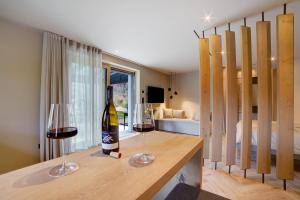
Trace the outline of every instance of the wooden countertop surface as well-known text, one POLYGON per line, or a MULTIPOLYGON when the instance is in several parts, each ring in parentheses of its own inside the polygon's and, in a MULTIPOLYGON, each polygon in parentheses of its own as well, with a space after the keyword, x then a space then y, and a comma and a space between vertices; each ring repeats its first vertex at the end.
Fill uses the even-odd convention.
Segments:
POLYGON ((203 147, 203 140, 199 137, 160 132, 145 133, 145 136, 140 135, 121 141, 120 148, 121 146, 122 159, 116 159, 104 156, 99 147, 72 154, 67 156, 67 160, 77 162, 81 168, 78 171, 70 175, 59 178, 53 178, 48 176, 49 170, 54 166, 61 163, 61 158, 41 163, 0 175, 0 200, 11 199, 28 199, 32 200, 39 199, 63 200, 70 199, 74 200, 81 199, 87 200, 92 199, 101 199, 105 200, 114 199, 149 199, 174 175, 199 149, 203 147), (138 168, 130 166, 128 162, 130 157, 134 154, 141 152, 149 152, 156 156, 155 161, 150 165, 146 167, 138 168))

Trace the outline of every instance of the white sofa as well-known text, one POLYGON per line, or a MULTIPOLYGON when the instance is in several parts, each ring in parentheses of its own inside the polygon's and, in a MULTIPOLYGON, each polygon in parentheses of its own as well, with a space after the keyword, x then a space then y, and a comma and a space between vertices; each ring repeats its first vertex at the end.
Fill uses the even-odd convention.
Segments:
POLYGON ((193 135, 199 135, 200 125, 199 121, 197 121, 190 119, 179 119, 174 118, 170 119, 160 119, 156 120, 156 129, 159 130, 171 132, 188 134, 193 135))
POLYGON ((196 120, 190 119, 185 118, 184 114, 182 117, 174 116, 168 116, 168 118, 165 118, 164 111, 164 109, 158 111, 156 112, 160 112, 160 113, 156 115, 156 129, 158 130, 170 132, 180 133, 192 135, 199 135, 200 129, 200 122, 196 120))

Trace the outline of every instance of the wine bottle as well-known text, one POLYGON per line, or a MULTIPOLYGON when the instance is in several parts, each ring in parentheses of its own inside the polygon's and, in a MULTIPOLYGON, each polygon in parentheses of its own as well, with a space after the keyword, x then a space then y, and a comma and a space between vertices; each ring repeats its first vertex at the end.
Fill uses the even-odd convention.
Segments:
POLYGON ((107 94, 105 110, 104 109, 102 120, 102 149, 103 153, 109 155, 111 151, 118 152, 119 150, 119 130, 118 117, 116 109, 113 103, 113 90, 112 86, 108 86, 107 89, 107 94))

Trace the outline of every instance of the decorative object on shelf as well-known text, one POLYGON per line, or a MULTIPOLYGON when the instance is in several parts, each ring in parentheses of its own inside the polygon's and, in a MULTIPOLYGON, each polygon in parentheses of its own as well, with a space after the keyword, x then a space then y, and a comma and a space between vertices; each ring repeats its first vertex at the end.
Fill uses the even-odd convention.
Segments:
MULTIPOLYGON (((144 103, 140 104, 136 104, 135 106, 134 115, 133 126, 133 130, 142 134, 142 139, 145 144, 146 137, 145 133, 148 132, 154 131, 155 127, 152 104, 144 103)), ((153 162, 155 158, 155 156, 149 153, 147 153, 141 152, 143 153, 138 153, 132 156, 129 161, 132 166, 139 167, 147 166, 153 162)))
POLYGON ((61 144, 60 149, 62 156, 63 163, 59 165, 56 166, 49 171, 49 175, 53 177, 59 177, 64 176, 70 174, 79 169, 79 165, 73 162, 67 162, 64 155, 64 140, 71 137, 76 136, 78 132, 75 121, 75 115, 73 107, 71 104, 51 104, 50 112, 49 115, 47 133, 47 137, 50 139, 54 139, 61 140, 61 144))

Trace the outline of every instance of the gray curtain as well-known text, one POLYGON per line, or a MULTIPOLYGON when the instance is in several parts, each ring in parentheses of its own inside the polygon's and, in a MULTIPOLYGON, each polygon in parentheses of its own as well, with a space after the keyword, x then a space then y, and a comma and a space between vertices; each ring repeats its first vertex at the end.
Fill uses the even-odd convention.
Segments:
POLYGON ((51 104, 66 103, 70 103, 75 109, 75 116, 77 123, 78 132, 77 136, 66 141, 64 149, 66 153, 73 152, 94 146, 101 142, 100 138, 101 134, 101 116, 104 106, 104 75, 102 65, 102 58, 101 50, 81 44, 58 35, 46 31, 43 36, 43 47, 41 81, 40 112, 40 160, 43 161, 61 156, 60 150, 61 146, 57 140, 50 140, 46 137, 48 118, 51 104))
POLYGON ((67 83, 66 78, 65 52, 65 45, 63 45, 64 38, 55 34, 45 32, 43 36, 43 44, 42 65, 41 80, 40 113, 40 161, 56 158, 59 154, 59 143, 55 140, 48 140, 46 136, 48 117, 51 104, 63 103, 65 91, 63 91, 67 86, 63 85, 67 83))

